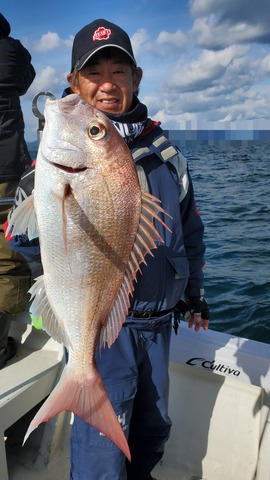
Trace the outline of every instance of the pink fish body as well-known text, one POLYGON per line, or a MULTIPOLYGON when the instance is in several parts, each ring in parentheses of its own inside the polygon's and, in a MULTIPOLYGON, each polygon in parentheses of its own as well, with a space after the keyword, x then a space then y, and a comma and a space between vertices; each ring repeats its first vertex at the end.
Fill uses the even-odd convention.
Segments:
POLYGON ((37 318, 41 315, 44 329, 54 338, 68 347, 69 358, 58 383, 29 426, 25 439, 40 424, 64 410, 71 411, 103 433, 115 443, 130 460, 130 454, 126 438, 108 397, 96 367, 95 355, 98 345, 101 349, 110 347, 117 337, 127 314, 134 281, 140 264, 161 239, 154 226, 153 218, 163 223, 157 215, 162 209, 156 199, 146 192, 142 193, 131 153, 108 118, 75 95, 71 95, 61 100, 47 100, 45 107, 45 126, 37 157, 33 198, 29 197, 16 211, 10 223, 14 225, 14 235, 27 229, 30 237, 39 236, 44 275, 38 278, 31 289, 33 300, 31 311, 37 318))

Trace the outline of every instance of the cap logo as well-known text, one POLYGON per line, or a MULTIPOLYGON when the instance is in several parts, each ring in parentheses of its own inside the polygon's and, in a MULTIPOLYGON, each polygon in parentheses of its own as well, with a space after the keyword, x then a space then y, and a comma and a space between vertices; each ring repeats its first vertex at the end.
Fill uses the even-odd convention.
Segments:
POLYGON ((111 30, 104 27, 100 27, 94 32, 93 37, 93 41, 98 40, 105 40, 109 39, 109 38, 111 34, 111 30))

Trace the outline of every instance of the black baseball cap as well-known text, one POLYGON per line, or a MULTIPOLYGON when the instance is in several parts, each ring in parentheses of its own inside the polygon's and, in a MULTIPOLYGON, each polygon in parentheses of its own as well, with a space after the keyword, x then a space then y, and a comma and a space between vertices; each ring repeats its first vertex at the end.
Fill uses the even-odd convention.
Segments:
POLYGON ((71 73, 75 69, 80 70, 94 54, 106 47, 113 47, 118 48, 128 55, 135 66, 136 66, 136 60, 135 60, 129 36, 125 31, 118 26, 104 19, 97 19, 80 30, 76 35, 74 39, 72 53, 71 73))

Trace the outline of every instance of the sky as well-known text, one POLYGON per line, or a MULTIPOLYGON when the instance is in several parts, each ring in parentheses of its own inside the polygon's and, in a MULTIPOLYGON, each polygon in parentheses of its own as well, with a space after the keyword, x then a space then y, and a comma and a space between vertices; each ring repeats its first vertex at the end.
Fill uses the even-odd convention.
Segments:
MULTIPOLYGON (((152 119, 160 121, 164 129, 236 129, 241 130, 270 129, 269 97, 270 93, 270 0, 132 0, 105 0, 101 1, 49 0, 0 0, 0 11, 11 24, 11 36, 20 40, 32 55, 32 63, 36 71, 36 78, 26 94, 21 99, 26 129, 26 141, 34 141, 37 137, 38 119, 32 114, 32 99, 38 92, 51 92, 59 99, 67 85, 66 76, 69 71, 73 38, 80 29, 97 18, 104 18, 122 27, 130 36, 137 62, 143 70, 139 99, 148 106, 148 114, 152 119)), ((43 111, 43 100, 39 99, 38 108, 43 111)))

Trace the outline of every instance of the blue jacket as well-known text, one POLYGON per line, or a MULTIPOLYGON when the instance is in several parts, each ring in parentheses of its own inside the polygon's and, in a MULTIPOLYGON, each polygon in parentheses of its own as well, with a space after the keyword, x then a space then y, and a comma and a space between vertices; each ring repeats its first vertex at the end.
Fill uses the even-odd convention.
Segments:
MULTIPOLYGON (((203 240, 203 224, 195 204, 192 182, 190 177, 186 160, 179 150, 175 148, 165 136, 163 130, 156 124, 152 123, 150 127, 146 128, 142 135, 133 141, 131 150, 136 164, 140 181, 142 188, 147 190, 161 200, 163 209, 171 215, 172 219, 164 215, 163 219, 173 233, 168 232, 160 223, 156 221, 156 227, 164 240, 163 244, 158 244, 158 248, 153 251, 154 256, 146 256, 147 266, 142 265, 142 275, 138 274, 131 303, 131 310, 144 311, 148 310, 157 311, 172 309, 184 293, 191 296, 201 296, 204 282, 203 272, 205 247, 203 240)), ((39 248, 38 241, 30 242, 26 235, 13 237, 9 239, 11 247, 21 253, 29 261, 36 261, 39 256, 39 248)), ((33 168, 23 176, 17 190, 16 201, 17 206, 26 196, 31 194, 34 187, 34 170, 33 168)))
POLYGON ((165 216, 163 219, 173 233, 168 232, 158 221, 156 227, 164 240, 164 244, 159 244, 157 249, 153 251, 155 257, 147 256, 147 266, 142 265, 142 275, 139 276, 131 303, 131 309, 140 311, 151 310, 158 311, 173 308, 184 293, 190 296, 201 296, 204 282, 203 271, 205 247, 203 240, 204 227, 195 203, 192 182, 190 177, 186 160, 179 150, 175 148, 165 136, 163 131, 158 125, 150 130, 133 142, 132 151, 140 175, 141 166, 146 178, 149 192, 161 200, 162 207, 171 215, 172 219, 165 216))

